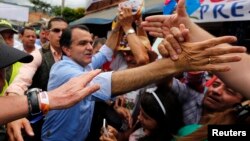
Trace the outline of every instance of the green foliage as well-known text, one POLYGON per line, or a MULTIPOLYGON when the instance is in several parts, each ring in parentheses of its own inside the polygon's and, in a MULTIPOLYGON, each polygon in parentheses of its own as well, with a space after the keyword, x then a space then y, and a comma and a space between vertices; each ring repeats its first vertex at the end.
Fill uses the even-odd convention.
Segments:
MULTIPOLYGON (((49 14, 47 15, 61 16, 61 6, 52 6, 48 3, 44 2, 40 0, 28 0, 34 5, 33 10, 37 12, 38 11, 40 11, 49 14)), ((62 12, 62 16, 69 22, 71 22, 84 16, 85 10, 84 8, 79 8, 73 9, 68 7, 64 7, 63 11, 62 12)))
MULTIPOLYGON (((67 7, 66 6, 63 10, 62 16, 69 22, 71 22, 80 18, 84 16, 85 10, 84 8, 78 8, 74 9, 67 7)), ((61 16, 61 7, 57 6, 56 6, 54 8, 53 6, 52 13, 56 16, 61 16)))
POLYGON ((61 15, 61 6, 53 6, 51 12, 53 15, 57 16, 61 15))
POLYGON ((37 12, 38 11, 40 11, 46 13, 50 13, 52 6, 48 3, 38 0, 29 0, 34 6, 33 5, 33 10, 37 12))

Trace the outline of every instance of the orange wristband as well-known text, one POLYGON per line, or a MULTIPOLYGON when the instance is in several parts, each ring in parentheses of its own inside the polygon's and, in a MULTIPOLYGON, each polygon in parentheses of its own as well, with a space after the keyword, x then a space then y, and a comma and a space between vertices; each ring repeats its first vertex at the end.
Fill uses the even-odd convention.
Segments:
POLYGON ((46 91, 42 91, 44 92, 40 92, 39 95, 40 101, 41 111, 42 111, 44 115, 48 113, 49 109, 49 100, 48 95, 46 91))

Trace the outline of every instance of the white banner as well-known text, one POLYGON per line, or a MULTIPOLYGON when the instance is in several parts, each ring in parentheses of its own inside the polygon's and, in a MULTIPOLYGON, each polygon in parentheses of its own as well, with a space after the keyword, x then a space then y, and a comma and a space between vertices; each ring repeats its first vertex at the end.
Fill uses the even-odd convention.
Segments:
POLYGON ((241 21, 250 20, 250 0, 203 0, 202 4, 201 2, 201 7, 191 15, 192 18, 194 22, 200 23, 205 22, 212 22, 231 21, 241 21))
POLYGON ((0 18, 11 20, 14 20, 23 22, 27 22, 28 20, 29 12, 29 8, 27 7, 20 6, 3 3, 0 3, 0 18))

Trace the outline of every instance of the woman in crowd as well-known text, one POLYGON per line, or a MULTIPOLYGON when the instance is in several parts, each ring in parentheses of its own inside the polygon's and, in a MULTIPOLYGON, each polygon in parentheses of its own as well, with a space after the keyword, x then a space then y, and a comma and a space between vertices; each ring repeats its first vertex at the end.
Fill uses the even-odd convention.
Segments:
POLYGON ((125 134, 119 133, 118 134, 116 130, 110 126, 108 126, 108 134, 103 133, 99 140, 104 141, 121 141, 125 140, 134 141, 170 141, 174 136, 177 132, 179 128, 183 125, 181 118, 182 118, 180 106, 176 98, 164 85, 159 85, 157 89, 156 87, 147 89, 142 95, 140 101, 140 112, 138 117, 138 121, 132 129, 132 130, 125 134))

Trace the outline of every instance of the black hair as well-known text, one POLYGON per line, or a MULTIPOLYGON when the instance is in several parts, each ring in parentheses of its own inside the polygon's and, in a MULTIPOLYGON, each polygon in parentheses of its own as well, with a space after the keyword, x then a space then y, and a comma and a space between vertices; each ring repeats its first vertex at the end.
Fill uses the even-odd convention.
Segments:
POLYGON ((142 137, 139 141, 167 141, 172 139, 173 137, 177 132, 184 124, 183 125, 182 114, 182 107, 179 103, 175 94, 171 91, 165 87, 159 85, 155 93, 158 97, 165 108, 166 114, 163 113, 163 111, 155 97, 154 97, 152 93, 144 92, 146 93, 142 94, 141 101, 141 107, 144 111, 149 116, 157 121, 157 129, 151 134, 147 136, 142 137))
POLYGON ((87 26, 83 25, 73 25, 75 26, 70 26, 64 30, 62 34, 59 43, 60 41, 60 46, 63 47, 69 48, 72 42, 72 33, 73 29, 74 29, 78 28, 89 32, 89 30, 87 26))
POLYGON ((49 20, 47 29, 51 29, 52 25, 52 22, 58 21, 59 23, 61 21, 67 23, 68 25, 68 22, 62 17, 55 17, 49 20))
MULTIPOLYGON (((72 41, 72 33, 73 29, 74 29, 78 28, 89 32, 89 30, 87 26, 83 25, 72 25, 74 26, 70 26, 64 30, 62 34, 59 42, 61 47, 70 48, 72 41)), ((65 55, 64 51, 63 54, 65 55)))
POLYGON ((33 27, 29 26, 26 26, 22 28, 19 33, 22 35, 24 35, 25 30, 33 30, 35 33, 35 29, 33 27))

